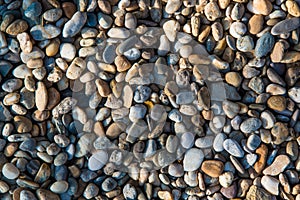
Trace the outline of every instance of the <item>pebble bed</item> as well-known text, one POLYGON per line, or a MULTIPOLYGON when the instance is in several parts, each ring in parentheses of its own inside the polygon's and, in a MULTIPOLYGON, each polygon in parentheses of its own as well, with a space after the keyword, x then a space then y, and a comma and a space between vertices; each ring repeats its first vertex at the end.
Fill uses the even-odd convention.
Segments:
POLYGON ((269 200, 279 199, 300 200, 300 135, 300 0, 92 0, 0 0, 0 131, 0 200, 81 200, 88 199, 139 200, 154 199, 177 200, 220 200, 224 199, 269 200))

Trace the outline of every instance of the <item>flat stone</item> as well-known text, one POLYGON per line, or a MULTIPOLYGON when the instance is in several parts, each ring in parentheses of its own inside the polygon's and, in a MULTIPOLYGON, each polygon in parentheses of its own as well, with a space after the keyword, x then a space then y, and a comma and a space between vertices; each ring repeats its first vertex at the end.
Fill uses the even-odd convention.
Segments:
POLYGON ((252 37, 248 35, 245 36, 241 37, 240 36, 237 40, 236 48, 242 52, 247 52, 251 51, 254 47, 254 42, 252 37))
POLYGON ((128 184, 125 185, 123 189, 123 194, 126 200, 129 200, 136 199, 138 195, 137 191, 134 186, 128 183, 128 184))
POLYGON ((28 25, 26 21, 19 19, 17 19, 6 28, 6 33, 14 36, 18 35, 20 33, 24 32, 28 29, 28 25))
POLYGON ((240 158, 244 156, 244 152, 242 148, 241 147, 238 142, 232 139, 225 139, 223 143, 223 146, 226 151, 232 155, 236 157, 239 157, 240 158))
POLYGON ((97 196, 99 192, 99 189, 96 184, 92 183, 89 183, 85 189, 83 195, 85 198, 90 199, 91 199, 97 196))
POLYGON ((174 42, 176 38, 177 34, 177 32, 178 32, 180 28, 180 24, 177 21, 173 20, 170 20, 166 21, 163 25, 163 29, 166 35, 169 40, 169 41, 174 42))
POLYGON ((273 7, 272 3, 268 0, 253 0, 253 9, 258 13, 264 15, 269 15, 271 12, 273 8, 273 7))
POLYGON ((261 185, 269 192, 274 195, 278 195, 279 193, 279 180, 277 180, 277 179, 270 176, 266 176, 268 175, 264 176, 263 176, 261 180, 261 185))
POLYGON ((221 12, 217 3, 215 2, 209 2, 204 8, 204 13, 208 20, 210 21, 214 21, 218 18, 221 17, 221 12))
POLYGON ((44 83, 42 82, 38 82, 37 84, 37 88, 35 94, 36 108, 37 106, 38 110, 42 111, 46 109, 48 101, 48 92, 46 87, 44 83))
POLYGON ((60 197, 56 194, 48 190, 44 189, 38 189, 37 191, 36 189, 36 194, 39 200, 60 200, 60 197))
POLYGON ((293 17, 295 18, 291 18, 283 20, 279 22, 275 25, 272 27, 271 32, 272 35, 278 35, 288 33, 296 29, 300 26, 300 19, 297 17, 293 17))
POLYGON ((241 22, 233 22, 230 27, 229 31, 230 35, 234 37, 235 38, 239 38, 243 36, 247 31, 247 28, 245 24, 241 22))
POLYGON ((111 28, 107 33, 108 36, 112 38, 126 39, 127 38, 130 36, 130 31, 125 28, 111 28))
POLYGON ((276 176, 283 172, 290 163, 291 162, 288 156, 284 155, 280 155, 276 157, 272 164, 265 169, 263 170, 263 174, 272 176, 276 176))
POLYGON ((14 165, 10 163, 6 163, 5 165, 4 163, 2 170, 2 174, 8 179, 15 179, 19 176, 20 172, 18 168, 14 165))
POLYGON ((294 102, 299 103, 300 103, 300 87, 294 87, 290 89, 289 88, 288 93, 289 96, 294 102))
POLYGON ((43 16, 45 20, 52 22, 54 22, 58 20, 60 18, 61 18, 63 11, 62 13, 62 9, 58 8, 53 8, 55 9, 50 9, 45 12, 44 12, 43 16))
POLYGON ((215 178, 219 177, 222 173, 224 168, 224 164, 220 161, 216 160, 205 160, 202 164, 201 169, 204 173, 211 177, 215 178))
POLYGON ((68 182, 64 181, 58 181, 54 182, 50 187, 50 190, 55 193, 57 194, 61 194, 67 191, 68 187, 68 182))
POLYGON ((241 131, 245 133, 249 133, 253 132, 257 130, 261 127, 262 123, 261 122, 258 118, 249 118, 242 122, 242 123, 240 127, 241 131))
POLYGON ((259 58, 265 56, 272 50, 275 43, 275 39, 274 38, 271 34, 267 32, 268 33, 263 34, 257 41, 255 49, 255 56, 259 58))
POLYGON ((94 140, 96 139, 96 135, 92 133, 87 133, 83 135, 79 138, 79 139, 76 146, 76 150, 75 155, 76 157, 80 157, 84 156, 88 153, 90 152, 90 151, 93 147, 94 140))
POLYGON ((74 45, 70 43, 64 43, 60 45, 60 54, 62 58, 68 62, 70 62, 75 58, 76 54, 76 49, 74 45))
POLYGON ((61 32, 60 28, 59 28, 55 26, 50 24, 46 24, 45 26, 39 25, 37 25, 33 27, 30 29, 30 33, 34 40, 41 41, 54 38, 58 36, 61 32))
POLYGON ((281 111, 285 110, 287 105, 286 106, 286 101, 285 97, 281 96, 271 96, 267 101, 267 103, 268 107, 272 109, 277 111, 281 111))
POLYGON ((87 19, 87 14, 84 12, 77 11, 72 17, 64 26, 62 33, 62 34, 64 38, 76 36, 75 35, 80 32, 82 28, 85 24, 87 19))
POLYGON ((263 15, 254 15, 249 19, 248 28, 249 32, 254 35, 257 34, 263 29, 264 21, 263 15))
POLYGON ((270 200, 272 199, 272 195, 262 188, 258 187, 254 185, 252 185, 246 195, 246 199, 249 200, 259 200, 257 199, 261 200, 263 199, 266 200, 270 200))
POLYGON ((271 133, 275 139, 273 143, 277 145, 282 143, 285 142, 289 135, 289 131, 287 125, 281 122, 276 122, 272 129, 271 128, 271 133))
POLYGON ((182 1, 178 0, 168 0, 165 8, 166 13, 170 14, 174 14, 181 6, 182 5, 182 1))
POLYGON ((261 140, 259 136, 255 134, 252 134, 248 137, 247 142, 247 147, 252 151, 254 151, 260 146, 261 140))
POLYGON ((224 133, 221 133, 217 134, 215 138, 213 143, 213 147, 216 152, 222 152, 224 149, 223 144, 226 138, 226 135, 224 133))
POLYGON ((203 152, 199 149, 195 148, 191 148, 185 153, 183 161, 183 165, 184 171, 194 171, 198 169, 201 165, 202 162, 204 158, 204 156, 203 152))

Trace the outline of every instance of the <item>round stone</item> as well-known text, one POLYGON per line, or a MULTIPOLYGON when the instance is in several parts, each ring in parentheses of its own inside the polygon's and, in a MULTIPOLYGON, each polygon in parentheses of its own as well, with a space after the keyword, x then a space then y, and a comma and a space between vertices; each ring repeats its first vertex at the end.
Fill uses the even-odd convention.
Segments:
POLYGON ((3 166, 2 170, 2 174, 8 179, 15 179, 19 176, 20 172, 18 168, 14 165, 11 163, 5 163, 3 166))
POLYGON ((222 173, 224 168, 224 164, 220 161, 216 160, 205 160, 202 164, 201 169, 204 173, 211 177, 215 178, 219 177, 222 173))
POLYGON ((223 143, 223 146, 226 151, 230 154, 236 157, 239 157, 240 158, 244 156, 244 152, 242 148, 241 147, 238 142, 232 139, 225 139, 223 143))
POLYGON ((190 132, 189 132, 182 134, 182 135, 180 139, 180 142, 182 146, 183 147, 187 149, 191 148, 194 144, 194 134, 190 132))
POLYGON ((70 43, 64 43, 60 45, 60 53, 61 57, 67 61, 67 62, 71 62, 75 57, 76 53, 76 49, 74 45, 70 43))
POLYGON ((50 190, 55 193, 60 194, 61 194, 67 191, 68 189, 68 182, 64 181, 58 181, 54 182, 50 187, 50 190))
POLYGON ((88 162, 88 166, 90 170, 95 171, 99 170, 100 169, 107 163, 108 159, 108 155, 106 151, 102 150, 99 150, 93 154, 89 159, 88 162))
POLYGON ((285 97, 281 96, 271 96, 267 101, 267 103, 268 107, 272 109, 277 111, 281 111, 285 110, 287 105, 286 106, 286 101, 285 97))
POLYGON ((201 165, 202 162, 204 158, 204 156, 203 152, 199 149, 195 148, 191 148, 186 152, 184 156, 183 163, 184 171, 194 171, 198 169, 201 165))

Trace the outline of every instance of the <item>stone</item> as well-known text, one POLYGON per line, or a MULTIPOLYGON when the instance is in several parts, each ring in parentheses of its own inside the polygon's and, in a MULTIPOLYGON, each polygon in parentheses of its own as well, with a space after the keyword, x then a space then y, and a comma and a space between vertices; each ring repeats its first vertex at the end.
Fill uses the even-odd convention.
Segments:
POLYGON ((201 165, 202 162, 204 158, 204 156, 203 152, 199 149, 195 148, 191 148, 185 153, 183 161, 183 165, 184 171, 194 171, 198 169, 201 165))
POLYGON ((273 8, 273 7, 272 3, 268 0, 253 0, 253 9, 260 14, 265 15, 269 15, 271 12, 273 8))
POLYGON ((87 18, 87 14, 84 12, 77 11, 72 17, 64 26, 62 33, 62 36, 65 38, 69 37, 73 37, 78 33, 79 33, 86 22, 87 18))
POLYGON ((58 181, 54 182, 50 187, 50 190, 55 193, 57 194, 61 194, 67 191, 68 189, 68 182, 64 181, 58 181))
POLYGON ((261 185, 269 192, 274 195, 278 195, 279 193, 279 180, 277 180, 277 179, 270 176, 265 175, 265 176, 262 177, 261 181, 261 185))
POLYGON ((255 49, 255 56, 259 58, 260 58, 267 55, 271 50, 272 52, 273 47, 275 43, 275 39, 274 38, 271 34, 267 32, 268 33, 263 34, 257 41, 255 49))
POLYGON ((273 49, 271 55, 270 53, 270 57, 272 61, 273 62, 279 62, 283 59, 285 51, 285 47, 286 48, 283 42, 277 41, 279 42, 276 42, 273 49))
POLYGON ((253 132, 257 130, 261 127, 262 123, 261 122, 258 118, 249 118, 245 120, 244 120, 241 125, 240 127, 241 131, 245 133, 249 133, 253 132))
POLYGON ((31 191, 27 190, 22 190, 20 193, 20 200, 37 200, 37 199, 33 193, 31 191))
POLYGON ((139 119, 143 119, 146 114, 147 110, 146 106, 145 106, 142 104, 137 104, 134 106, 130 107, 129 118, 130 120, 134 122, 135 121, 139 119))
POLYGON ((300 19, 297 17, 293 17, 295 18, 291 18, 283 20, 274 25, 271 30, 271 34, 274 35, 278 35, 288 33, 296 29, 300 26, 300 19))
POLYGON ((248 150, 254 151, 260 146, 261 140, 259 136, 255 134, 252 134, 248 137, 247 142, 247 147, 250 149, 248 150))
POLYGON ((15 116, 14 118, 14 122, 16 129, 18 133, 23 133, 30 132, 32 129, 32 124, 31 119, 30 121, 27 117, 21 116, 15 116))
POLYGON ((276 121, 276 120, 273 114, 269 111, 264 111, 263 113, 262 111, 260 118, 262 122, 262 126, 266 129, 271 129, 274 125, 276 121))
POLYGON ((276 176, 283 172, 287 167, 290 163, 290 160, 288 156, 284 155, 280 155, 276 157, 271 165, 264 169, 263 172, 264 175, 276 176))
POLYGON ((222 173, 224 169, 224 165, 221 161, 215 160, 205 160, 202 164, 201 169, 204 173, 211 177, 215 178, 219 177, 222 173))
POLYGON ((76 54, 76 49, 74 45, 70 43, 62 43, 60 46, 60 54, 62 58, 68 62, 70 62, 75 58, 76 54))
POLYGON ((236 48, 242 52, 247 52, 251 51, 254 47, 254 42, 251 36, 247 35, 246 36, 240 37, 237 39, 236 48))
POLYGON ((181 135, 180 142, 183 148, 184 147, 186 149, 187 149, 191 148, 194 144, 194 134, 189 132, 185 132, 187 133, 184 133, 181 135))
POLYGON ((239 146, 238 142, 232 139, 225 139, 223 143, 223 146, 226 151, 230 154, 236 157, 239 157, 240 158, 244 156, 244 152, 240 145, 239 146))
POLYGON ((225 115, 226 113, 226 116, 232 119, 233 118, 239 113, 241 108, 240 109, 240 105, 234 102, 233 102, 226 100, 224 102, 223 100, 222 107, 223 108, 225 115))
POLYGON ((234 177, 233 173, 231 172, 225 172, 219 176, 219 182, 221 186, 227 188, 232 184, 234 177))
POLYGON ((80 157, 84 156, 88 153, 90 152, 93 147, 94 140, 96 139, 96 135, 92 133, 87 133, 83 135, 79 138, 79 139, 76 145, 76 150, 75 155, 76 157, 80 157))
POLYGON ((255 92, 259 94, 263 93, 265 89, 265 87, 263 81, 260 77, 254 77, 249 81, 248 86, 248 87, 254 91, 255 92))
POLYGON ((264 23, 264 19, 262 15, 253 15, 249 20, 248 25, 248 29, 250 33, 254 35, 259 33, 263 28, 264 23))
POLYGON ((127 200, 131 200, 136 199, 138 195, 136 190, 134 186, 128 183, 124 186, 123 190, 123 194, 125 199, 127 200))
POLYGON ((32 51, 33 45, 30 39, 30 37, 28 33, 24 32, 19 34, 18 33, 17 38, 18 39, 20 46, 21 50, 25 53, 30 53, 32 51))
POLYGON ((268 153, 268 149, 266 145, 262 143, 260 147, 256 149, 255 153, 258 155, 258 159, 256 163, 254 165, 254 169, 259 175, 265 167, 267 159, 268 153))
POLYGON ((4 176, 8 179, 15 179, 19 176, 20 172, 18 168, 14 165, 11 163, 7 163, 3 165, 2 172, 3 176, 4 176))
POLYGON ((289 0, 285 2, 285 4, 287 8, 288 13, 293 16, 296 17, 300 17, 300 9, 297 2, 295 1, 289 0))
POLYGON ((30 33, 34 40, 39 41, 41 41, 54 38, 58 36, 61 32, 60 28, 59 28, 55 26, 50 24, 46 24, 45 26, 39 25, 34 26, 30 29, 30 33))
POLYGON ((262 188, 259 187, 255 185, 252 185, 246 195, 246 199, 249 200, 256 200, 260 199, 260 200, 264 199, 266 200, 270 200, 272 199, 272 195, 262 188))
POLYGON ((233 22, 230 27, 229 31, 230 35, 234 37, 235 38, 239 38, 243 36, 247 31, 247 28, 245 24, 241 22, 233 22))
POLYGON ((180 24, 175 20, 170 20, 166 21, 163 25, 163 29, 169 41, 174 42, 176 38, 177 34, 177 32, 178 32, 180 28, 180 24))
POLYGON ((102 182, 101 187, 103 191, 107 192, 111 191, 117 187, 117 183, 113 178, 109 177, 107 178, 102 182))
POLYGON ((62 8, 66 17, 70 19, 71 17, 72 19, 72 17, 76 11, 76 7, 74 3, 70 2, 63 2, 62 4, 62 8))
POLYGON ((215 1, 211 1, 213 2, 209 2, 204 8, 204 13, 208 20, 211 21, 215 21, 217 18, 221 17, 221 12, 218 5, 215 1))
POLYGON ((86 199, 91 199, 97 196, 99 192, 99 189, 96 184, 93 183, 89 183, 85 189, 83 195, 86 199))
POLYGON ((293 87, 288 90, 288 95, 294 102, 299 103, 300 103, 300 94, 299 96, 300 92, 300 87, 293 87))
POLYGON ((9 25, 6 29, 6 33, 11 35, 14 36, 19 35, 17 34, 22 33, 24 32, 28 29, 28 25, 26 21, 24 20, 18 19, 16 20, 9 25))
POLYGON ((178 0, 168 0, 165 8, 166 13, 170 14, 174 14, 181 6, 182 5, 182 1, 178 0))
POLYGON ((50 9, 45 12, 44 11, 43 18, 46 20, 52 22, 54 22, 61 18, 62 14, 63 14, 62 9, 58 8, 53 8, 55 9, 50 9))
POLYGON ((275 144, 277 145, 282 143, 286 141, 286 140, 289 135, 289 131, 287 125, 281 122, 276 122, 272 129, 271 128, 271 133, 274 138, 275 138, 274 143, 275 144))
POLYGON ((138 86, 134 92, 134 101, 138 103, 144 103, 148 98, 149 100, 149 98, 151 94, 151 89, 149 87, 145 86, 138 86))
POLYGON ((118 72, 122 72, 127 71, 130 67, 131 69, 131 63, 127 60, 125 56, 117 56, 114 61, 115 65, 116 65, 117 69, 118 72))
POLYGON ((182 165, 181 165, 177 163, 174 163, 170 164, 168 168, 168 172, 171 176, 176 177, 182 177, 184 175, 184 171, 182 165))
POLYGON ((99 96, 106 97, 111 93, 111 89, 109 87, 108 83, 101 79, 97 79, 95 82, 96 85, 99 93, 101 95, 99 96))
POLYGON ((37 189, 36 192, 36 194, 39 200, 60 200, 60 197, 56 194, 48 190, 44 189, 37 189))
POLYGON ((109 64, 113 63, 116 57, 116 46, 112 44, 108 44, 105 48, 103 52, 103 60, 104 62, 109 64))
POLYGON ((46 109, 48 102, 48 92, 46 87, 44 83, 42 82, 38 82, 37 84, 37 88, 35 92, 35 98, 36 106, 38 109, 38 110, 42 111, 46 109))
POLYGON ((2 89, 6 92, 10 92, 8 93, 15 92, 17 90, 19 90, 22 86, 22 81, 19 79, 9 79, 2 84, 2 89))
POLYGON ((268 107, 272 109, 273 110, 277 111, 281 112, 279 111, 283 111, 285 110, 287 105, 286 106, 286 101, 285 97, 281 96, 271 96, 267 101, 267 103, 268 107))
POLYGON ((96 171, 100 169, 106 164, 108 160, 108 156, 107 152, 106 152, 102 150, 99 150, 93 154, 89 159, 88 164, 89 169, 93 171, 96 171))
POLYGON ((42 11, 42 6, 40 2, 34 2, 25 10, 24 14, 25 16, 31 19, 35 19, 36 17, 41 15, 42 11))

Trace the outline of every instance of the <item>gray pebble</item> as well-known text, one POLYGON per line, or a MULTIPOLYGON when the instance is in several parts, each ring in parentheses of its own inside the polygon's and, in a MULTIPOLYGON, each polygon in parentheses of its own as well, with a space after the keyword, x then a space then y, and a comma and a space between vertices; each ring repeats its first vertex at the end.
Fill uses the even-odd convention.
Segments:
POLYGON ((223 146, 226 151, 230 154, 236 157, 239 157, 240 158, 244 156, 244 152, 242 148, 241 147, 238 142, 232 139, 225 139, 224 143, 223 141, 223 146))

